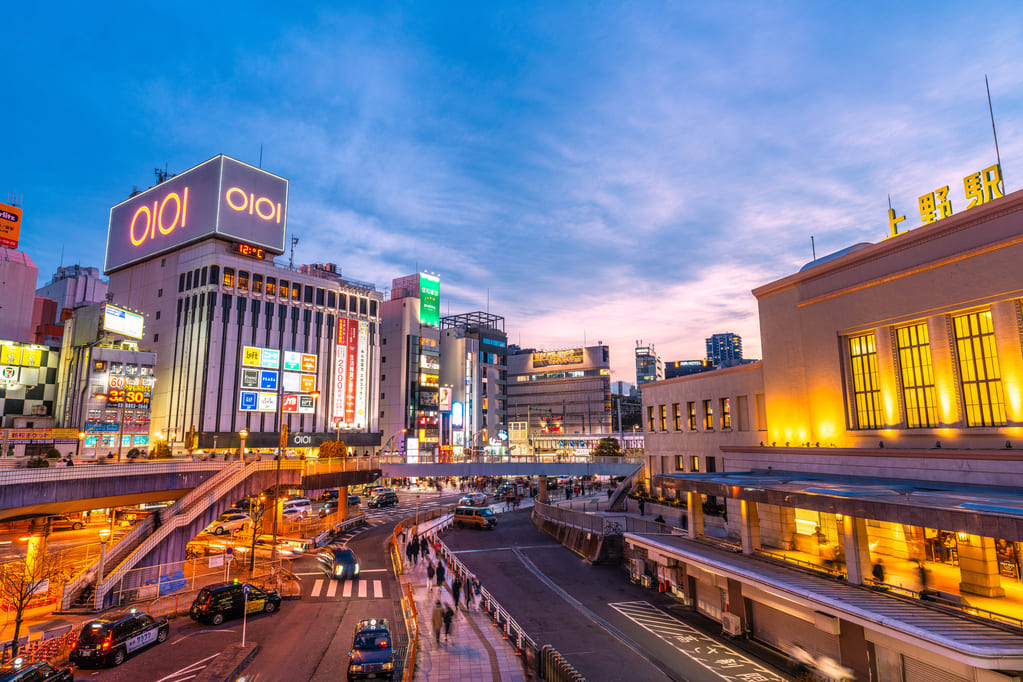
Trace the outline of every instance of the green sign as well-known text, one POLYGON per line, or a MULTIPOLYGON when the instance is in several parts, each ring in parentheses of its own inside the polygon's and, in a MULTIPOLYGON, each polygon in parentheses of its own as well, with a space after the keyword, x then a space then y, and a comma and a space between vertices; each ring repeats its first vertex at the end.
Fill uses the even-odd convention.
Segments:
POLYGON ((424 325, 435 326, 439 326, 439 277, 423 273, 419 273, 420 299, 420 323, 424 325))

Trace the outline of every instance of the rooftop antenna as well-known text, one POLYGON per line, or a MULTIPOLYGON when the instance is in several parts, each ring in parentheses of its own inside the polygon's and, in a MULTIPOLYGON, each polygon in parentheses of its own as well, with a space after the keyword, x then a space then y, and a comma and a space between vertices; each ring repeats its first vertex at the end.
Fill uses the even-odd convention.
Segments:
POLYGON ((164 169, 154 168, 154 173, 156 177, 156 183, 157 185, 161 184, 167 180, 170 176, 167 167, 166 163, 164 169))
POLYGON ((64 245, 62 244, 60 260, 60 264, 59 267, 63 267, 63 265, 64 245))
POLYGON ((295 245, 299 242, 299 238, 294 235, 291 239, 291 248, 289 260, 289 270, 293 271, 294 269, 293 260, 294 262, 294 249, 295 245))
POLYGON ((260 147, 259 160, 259 167, 261 170, 262 164, 263 148, 263 144, 261 143, 260 147))
POLYGON ((996 153, 996 161, 998 165, 1002 183, 1002 194, 1005 195, 1005 186, 1004 171, 1001 167, 999 150, 995 125, 993 114, 993 110, 989 84, 987 75, 985 73, 985 83, 989 107, 989 111, 991 119, 994 142, 996 153))
POLYGON ((812 260, 816 261, 814 236, 812 234, 811 236, 812 260))
POLYGON ((486 309, 487 313, 489 313, 490 303, 490 290, 488 286, 487 291, 487 305, 486 309))

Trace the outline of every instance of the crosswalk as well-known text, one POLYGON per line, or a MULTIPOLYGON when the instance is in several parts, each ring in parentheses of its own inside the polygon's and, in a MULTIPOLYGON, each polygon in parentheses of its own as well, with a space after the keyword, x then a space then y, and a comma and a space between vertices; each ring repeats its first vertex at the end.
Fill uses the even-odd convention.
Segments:
POLYGON ((366 598, 381 599, 386 597, 382 580, 372 580, 340 581, 323 578, 319 578, 314 581, 308 594, 307 598, 338 599, 366 598))

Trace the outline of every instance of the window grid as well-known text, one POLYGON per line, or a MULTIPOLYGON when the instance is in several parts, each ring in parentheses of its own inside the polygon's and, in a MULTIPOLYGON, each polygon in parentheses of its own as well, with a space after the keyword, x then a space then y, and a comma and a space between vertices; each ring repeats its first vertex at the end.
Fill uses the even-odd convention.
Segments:
POLYGON ((654 427, 654 406, 648 406, 648 432, 654 432, 655 428, 654 427))
POLYGON ((852 367, 853 393, 857 422, 856 426, 860 429, 875 429, 881 427, 881 397, 880 393, 875 340, 873 333, 849 338, 850 359, 852 367))
POLYGON ((925 322, 896 330, 902 387, 907 419, 908 428, 927 428, 937 426, 937 417, 934 380, 928 330, 925 322))
POLYGON ((666 405, 659 405, 659 412, 660 430, 663 432, 667 431, 667 410, 666 405))
POLYGON ((679 403, 673 403, 673 423, 675 431, 682 431, 681 416, 681 409, 679 403))
POLYGON ((714 431, 714 426, 713 409, 711 400, 703 400, 703 413, 704 429, 707 431, 714 431))
POLYGON ((961 384, 966 409, 967 427, 1005 425, 1006 419, 1003 391, 990 311, 983 311, 959 316, 953 318, 961 384))
POLYGON ((720 401, 721 423, 721 429, 724 430, 731 429, 731 423, 730 398, 722 398, 720 401))
POLYGON ((687 403, 688 421, 688 427, 689 431, 696 431, 697 429, 696 411, 695 402, 691 401, 687 403))

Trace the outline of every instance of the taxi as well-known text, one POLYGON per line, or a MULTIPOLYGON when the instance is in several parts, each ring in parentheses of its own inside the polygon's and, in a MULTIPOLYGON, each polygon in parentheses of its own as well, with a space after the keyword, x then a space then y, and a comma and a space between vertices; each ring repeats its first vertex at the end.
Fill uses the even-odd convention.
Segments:
POLYGON ((383 619, 361 620, 356 627, 347 673, 348 681, 372 679, 393 679, 394 669, 394 651, 388 622, 383 619))
POLYGON ((71 668, 54 666, 45 661, 26 664, 22 658, 17 658, 11 663, 0 665, 0 682, 73 682, 73 673, 71 668))
POLYGON ((269 614, 279 609, 281 602, 281 595, 275 590, 265 591, 255 586, 247 584, 226 582, 208 585, 200 590, 189 611, 189 617, 198 622, 219 625, 226 619, 238 618, 244 615, 261 612, 269 614), (245 586, 249 590, 246 596, 245 586))
POLYGON ((488 506, 488 498, 486 494, 478 492, 476 493, 471 493, 464 496, 459 500, 458 504, 468 506, 488 506))
POLYGON ((98 619, 86 623, 70 656, 71 661, 81 667, 89 665, 112 665, 117 666, 124 662, 128 655, 151 645, 164 642, 168 638, 169 624, 166 618, 156 618, 146 613, 134 614, 124 616, 98 619))

